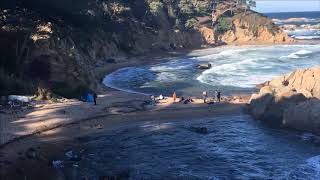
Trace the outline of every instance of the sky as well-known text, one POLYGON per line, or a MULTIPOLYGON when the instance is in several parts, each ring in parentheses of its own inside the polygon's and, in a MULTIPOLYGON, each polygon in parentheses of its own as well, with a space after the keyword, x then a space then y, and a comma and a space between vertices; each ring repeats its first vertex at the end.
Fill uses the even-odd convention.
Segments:
POLYGON ((295 12, 314 11, 320 11, 320 0, 256 0, 256 6, 257 6, 255 10, 259 12, 265 13, 268 12, 295 12))

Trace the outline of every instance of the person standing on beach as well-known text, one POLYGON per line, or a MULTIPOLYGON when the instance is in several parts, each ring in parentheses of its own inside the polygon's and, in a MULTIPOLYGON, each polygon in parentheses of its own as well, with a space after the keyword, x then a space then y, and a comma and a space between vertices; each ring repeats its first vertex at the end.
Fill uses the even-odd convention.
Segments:
POLYGON ((97 97, 98 97, 95 91, 93 94, 94 104, 95 105, 97 105, 97 97))
POLYGON ((204 103, 206 103, 207 96, 207 92, 205 91, 204 90, 202 94, 204 103))
POLYGON ((214 98, 215 100, 218 96, 218 90, 215 90, 214 98))
POLYGON ((176 101, 177 96, 175 91, 174 91, 172 96, 173 100, 173 102, 177 102, 176 101))
POLYGON ((220 104, 221 101, 221 92, 219 90, 217 93, 217 99, 220 104))

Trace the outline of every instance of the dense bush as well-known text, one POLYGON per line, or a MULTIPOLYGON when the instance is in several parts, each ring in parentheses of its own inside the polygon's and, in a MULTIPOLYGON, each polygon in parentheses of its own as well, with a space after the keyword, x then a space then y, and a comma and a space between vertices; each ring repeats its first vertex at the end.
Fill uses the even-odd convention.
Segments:
POLYGON ((188 19, 185 24, 185 28, 189 30, 196 29, 199 27, 199 22, 194 18, 190 18, 192 19, 188 19))
POLYGON ((232 29, 232 20, 229 18, 225 17, 221 17, 217 20, 216 25, 216 31, 220 34, 221 34, 227 31, 232 29))
POLYGON ((149 4, 150 12, 155 15, 156 15, 160 14, 163 8, 163 3, 158 1, 154 1, 149 4))

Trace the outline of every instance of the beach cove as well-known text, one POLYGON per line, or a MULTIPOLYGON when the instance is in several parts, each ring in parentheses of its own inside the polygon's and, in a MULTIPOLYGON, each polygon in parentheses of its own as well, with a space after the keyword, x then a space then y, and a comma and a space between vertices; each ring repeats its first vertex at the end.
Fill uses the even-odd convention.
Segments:
MULTIPOLYGON (((14 116, 16 120, 15 127, 12 132, 19 136, 25 136, 21 132, 34 135, 19 140, 20 138, 2 148, 1 155, 3 159, 2 164, 11 177, 21 177, 15 167, 22 167, 21 174, 28 174, 28 177, 37 177, 40 172, 34 172, 29 167, 37 166, 42 169, 44 174, 50 174, 53 179, 61 178, 76 179, 82 177, 95 178, 113 176, 124 176, 128 174, 134 179, 142 177, 155 178, 164 171, 169 172, 168 178, 176 177, 200 179, 222 178, 251 177, 261 178, 273 175, 286 178, 299 176, 305 173, 311 177, 317 177, 315 166, 318 160, 317 155, 317 149, 312 140, 314 135, 310 134, 295 132, 269 127, 264 124, 260 124, 243 114, 243 108, 250 97, 246 91, 243 97, 237 97, 229 102, 211 105, 203 104, 200 99, 193 104, 172 103, 170 99, 151 108, 143 108, 142 103, 150 99, 148 92, 141 92, 119 91, 108 88, 99 95, 97 108, 91 104, 70 100, 59 104, 44 104, 31 113, 23 112, 14 116), (271 167, 285 168, 285 164, 272 164, 275 162, 265 162, 264 157, 260 157, 264 164, 260 167, 256 164, 260 161, 249 161, 243 166, 236 163, 247 153, 251 154, 251 151, 259 151, 259 149, 249 151, 245 150, 238 152, 229 152, 231 156, 215 161, 219 164, 230 161, 234 164, 232 168, 221 169, 221 174, 215 172, 212 176, 201 164, 212 162, 211 158, 221 157, 221 147, 227 148, 230 144, 223 145, 218 141, 239 143, 247 139, 242 136, 239 140, 226 138, 214 126, 227 126, 226 129, 231 129, 229 137, 238 136, 238 132, 231 130, 235 123, 244 128, 254 128, 249 130, 260 134, 262 129, 266 134, 271 134, 271 145, 274 137, 284 136, 281 141, 289 142, 298 141, 297 147, 303 144, 310 154, 299 156, 306 153, 294 148, 299 157, 293 168, 297 168, 298 173, 280 173, 271 167), (114 138, 125 138, 121 142, 128 145, 132 143, 130 138, 126 140, 126 136, 138 138, 133 141, 149 141, 154 142, 149 146, 143 147, 142 152, 154 154, 150 149, 155 149, 154 145, 158 144, 162 146, 169 132, 174 138, 162 150, 171 152, 172 146, 177 147, 176 153, 180 155, 185 148, 204 148, 203 145, 208 146, 209 142, 199 145, 196 140, 182 140, 180 136, 193 138, 199 136, 204 142, 208 138, 212 140, 218 149, 212 149, 211 153, 193 150, 201 154, 192 157, 201 162, 199 169, 194 169, 177 162, 183 160, 194 164, 194 160, 183 159, 183 155, 172 161, 171 169, 161 169, 157 172, 145 169, 147 166, 137 166, 136 163, 154 162, 147 160, 129 160, 133 157, 139 157, 139 155, 124 154, 120 155, 103 155, 103 162, 108 161, 113 164, 123 162, 113 168, 102 169, 100 174, 99 169, 105 166, 96 165, 93 172, 89 161, 94 162, 92 154, 102 154, 90 151, 92 145, 92 151, 99 150, 96 146, 100 144, 103 151, 110 148, 103 143, 107 137, 108 141, 120 141, 114 138), (65 154, 71 150, 76 151, 81 157, 81 161, 69 161, 65 154), (208 134, 198 134, 196 128, 207 127, 208 134), (52 163, 58 161, 64 162, 63 167, 53 167, 52 163), (178 139, 188 144, 182 145, 173 145, 178 139), (26 159, 22 156, 31 152, 36 154, 26 159), (161 139, 145 139, 149 136, 152 137, 156 135, 161 139), (20 159, 12 164, 11 159, 20 159), (141 136, 139 128, 146 134, 141 136), (221 139, 216 136, 218 134, 222 135, 221 139), (239 155, 240 159, 233 157, 239 155), (19 123, 21 128, 17 130, 19 123), (208 158, 208 162, 202 158, 208 158), (45 117, 49 115, 53 118, 45 117), (235 172, 230 174, 230 170, 235 172)), ((306 67, 313 66, 304 62, 305 56, 317 56, 317 51, 298 48, 309 46, 313 47, 319 45, 292 45, 293 47, 298 49, 278 55, 282 59, 293 57, 301 58, 297 63, 305 63, 306 67)), ((190 53, 189 58, 195 58, 200 55, 206 58, 211 49, 204 49, 190 53)), ((161 66, 169 64, 178 57, 166 58, 161 57, 157 59, 161 66)), ((123 66, 139 66, 149 62, 148 57, 141 61, 135 61, 135 64, 123 64, 123 66)), ((114 145, 115 151, 125 153, 131 151, 129 147, 125 147, 114 145)), ((280 149, 274 156, 278 157, 286 149, 280 149)), ((122 70, 111 69, 111 75, 122 70)), ((241 52, 244 47, 230 47, 241 49, 235 52, 241 52)), ((196 98, 200 98, 201 94, 194 93, 196 98)), ((150 67, 154 68, 160 65, 156 63, 150 67)), ((249 134, 250 138, 258 134, 249 134)), ((258 138, 251 143, 258 143, 258 138)), ((221 52, 217 52, 217 56, 221 56, 221 52)), ((276 142, 273 146, 280 146, 276 142)), ((253 86, 256 82, 250 82, 253 86)), ((290 47, 291 45, 280 45, 290 47)))

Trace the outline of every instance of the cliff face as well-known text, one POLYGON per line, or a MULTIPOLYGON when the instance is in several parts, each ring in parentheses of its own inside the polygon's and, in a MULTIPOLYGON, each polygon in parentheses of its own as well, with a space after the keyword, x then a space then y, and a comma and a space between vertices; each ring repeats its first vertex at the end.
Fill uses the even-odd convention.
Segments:
POLYGON ((315 67, 310 69, 298 70, 289 74, 274 79, 265 83, 258 94, 252 95, 249 107, 249 112, 257 119, 301 130, 306 130, 320 134, 320 67, 315 67))
POLYGON ((230 30, 223 32, 218 35, 218 40, 228 44, 236 42, 237 43, 255 42, 258 43, 283 43, 292 42, 293 40, 292 38, 288 37, 289 36, 276 26, 275 26, 271 20, 257 13, 248 12, 246 13, 239 14, 231 18, 231 26, 230 30))

